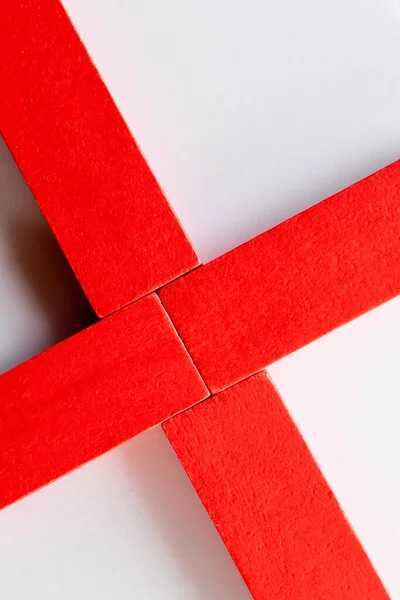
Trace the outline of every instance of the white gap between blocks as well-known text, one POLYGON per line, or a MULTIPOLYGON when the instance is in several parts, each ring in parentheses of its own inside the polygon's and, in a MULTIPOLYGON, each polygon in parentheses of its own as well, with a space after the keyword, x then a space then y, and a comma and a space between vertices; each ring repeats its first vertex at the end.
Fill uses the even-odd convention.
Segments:
MULTIPOLYGON (((394 0, 283 1, 279 2, 216 0, 212 2, 175 0, 63 0, 66 7, 123 114, 203 261, 209 260, 400 157, 400 18, 394 0)), ((0 513, 0 589, 6 600, 118 598, 189 600, 248 600, 248 592, 160 429, 156 428, 0 513)), ((399 300, 395 300, 273 365, 269 371, 316 458, 393 598, 400 597, 396 558, 400 555, 398 459, 399 454, 398 369, 400 322, 399 300)), ((8 157, 1 151, 0 193, 0 370, 4 370, 73 333, 91 319, 86 303, 67 266, 63 263, 46 225, 8 157)))

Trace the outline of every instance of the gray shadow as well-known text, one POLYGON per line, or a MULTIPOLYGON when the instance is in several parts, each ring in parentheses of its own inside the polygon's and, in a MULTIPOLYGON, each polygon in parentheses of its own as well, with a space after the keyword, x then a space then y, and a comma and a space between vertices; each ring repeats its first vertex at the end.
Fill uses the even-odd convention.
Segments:
POLYGON ((127 443, 123 448, 123 458, 127 475, 134 476, 135 486, 140 481, 142 493, 164 542, 168 553, 176 558, 182 564, 182 571, 189 579, 199 598, 206 600, 251 600, 251 595, 189 479, 169 443, 161 427, 157 427, 135 439, 133 444, 127 443))
MULTIPOLYGON (((0 250, 2 254, 0 266, 0 294, 7 294, 6 279, 1 272, 1 265, 11 266, 15 275, 20 281, 20 285, 31 306, 42 313, 46 324, 46 338, 49 347, 93 323, 97 319, 58 243, 1 136, 0 138, 0 250)), ((28 357, 22 348, 20 352, 10 347, 10 359, 0 361, 0 372, 12 367, 28 357)))

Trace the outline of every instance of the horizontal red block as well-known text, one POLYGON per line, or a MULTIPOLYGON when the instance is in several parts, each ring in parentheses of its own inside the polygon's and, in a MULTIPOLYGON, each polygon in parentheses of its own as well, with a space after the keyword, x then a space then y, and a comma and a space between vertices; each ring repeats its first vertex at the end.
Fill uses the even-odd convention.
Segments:
POLYGON ((94 308, 99 316, 104 316, 154 290, 198 265, 198 258, 167 201, 65 12, 59 0, 3 0, 0 42, 0 131, 94 308))
POLYGON ((37 489, 206 397, 208 393, 156 295, 152 294, 1 376, 0 383, 0 508, 37 489))
POLYGON ((400 165, 399 161, 252 240, 163 288, 160 292, 161 299, 209 389, 214 392, 224 389, 400 293, 400 165))
POLYGON ((264 372, 253 376, 164 423, 163 428, 246 582, 255 600, 367 600, 389 600, 388 595, 346 519, 282 401, 264 372))

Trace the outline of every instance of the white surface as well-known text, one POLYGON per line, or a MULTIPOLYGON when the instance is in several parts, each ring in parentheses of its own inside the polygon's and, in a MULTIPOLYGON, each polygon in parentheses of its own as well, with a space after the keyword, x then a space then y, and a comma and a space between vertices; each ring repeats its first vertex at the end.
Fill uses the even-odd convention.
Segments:
POLYGON ((211 0, 63 0, 126 119, 203 260, 207 261, 398 158, 400 154, 400 67, 400 14, 392 0, 211 0))
POLYGON ((5 510, 0 519, 0 565, 1 599, 8 600, 34 598, 49 600, 93 599, 122 600, 142 599, 175 600, 251 600, 243 582, 161 429, 156 428, 55 483, 5 510))
POLYGON ((269 371, 284 400, 369 555, 394 599, 400 598, 399 563, 400 551, 400 482, 399 467, 400 445, 400 387, 399 368, 400 346, 400 298, 397 298, 271 366, 269 371))
MULTIPOLYGON (((41 600, 141 599, 190 600, 250 600, 249 594, 236 568, 161 429, 157 427, 23 500, 0 512, 0 600, 17 600, 37 597, 41 600)), ((93 316, 83 295, 34 200, 0 138, 0 373, 52 345, 90 323, 93 316)))
MULTIPOLYGON (((65 4, 123 113, 203 260, 212 258, 395 159, 400 156, 400 11, 393 0, 288 0, 273 4, 260 0, 199 2, 140 0, 65 0, 65 4)), ((6 600, 115 598, 194 600, 248 599, 248 593, 161 432, 157 428, 0 513, 0 587, 6 600)), ((400 440, 398 365, 400 330, 400 304, 396 300, 274 365, 270 370, 288 406, 394 599, 400 597, 396 559, 400 554, 400 489, 397 475, 400 440)), ((6 155, 0 147, 0 369, 6 369, 69 334, 90 319, 87 306, 37 210, 6 155)))

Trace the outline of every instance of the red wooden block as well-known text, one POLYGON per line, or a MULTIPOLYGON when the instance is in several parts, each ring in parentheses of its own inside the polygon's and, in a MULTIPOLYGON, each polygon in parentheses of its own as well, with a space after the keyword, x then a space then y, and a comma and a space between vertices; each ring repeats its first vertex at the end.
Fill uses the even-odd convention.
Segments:
POLYGON ((209 389, 214 392, 224 389, 343 324, 399 294, 400 290, 400 160, 373 175, 163 288, 160 292, 161 299, 209 389))
POLYGON ((157 297, 153 294, 124 309, 5 374, 0 377, 0 508, 22 497, 206 397, 208 393, 195 368, 157 297))
POLYGON ((388 600, 388 595, 340 508, 334 496, 275 389, 265 373, 259 373, 164 423, 163 427, 168 437, 248 586, 255 600, 367 600, 388 600))
POLYGON ((59 0, 3 0, 1 7, 0 62, 0 131, 98 315, 104 316, 148 293, 197 266, 199 260, 149 168, 64 10, 59 0))

